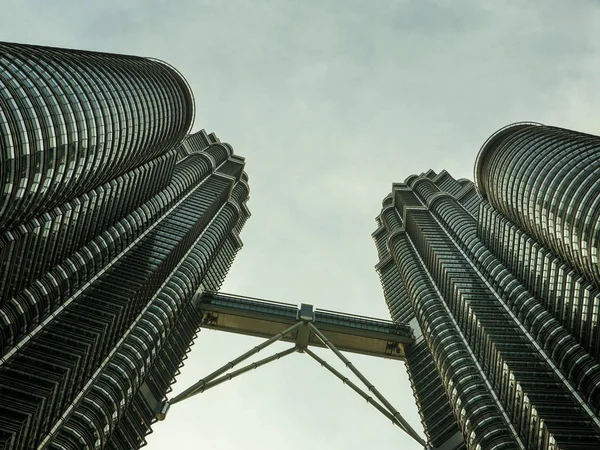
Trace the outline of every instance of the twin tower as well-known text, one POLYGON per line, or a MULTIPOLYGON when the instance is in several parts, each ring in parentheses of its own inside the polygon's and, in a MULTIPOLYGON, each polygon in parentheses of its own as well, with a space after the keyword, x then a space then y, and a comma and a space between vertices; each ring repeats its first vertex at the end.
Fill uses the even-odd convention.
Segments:
MULTIPOLYGON (((165 62, 146 58, 7 43, 0 43, 0 449, 130 449, 142 446, 199 327, 208 319, 197 306, 202 292, 217 292, 241 244, 239 234, 250 214, 246 206, 249 192, 244 160, 213 134, 191 133, 194 117, 194 97, 184 78, 165 62)), ((499 130, 484 144, 475 163, 474 182, 428 171, 396 184, 384 201, 373 236, 381 262, 376 266, 394 325, 409 324, 413 332, 402 348, 429 448, 441 450, 544 449, 600 449, 600 345, 598 331, 600 299, 600 137, 532 123, 518 123, 499 130)))

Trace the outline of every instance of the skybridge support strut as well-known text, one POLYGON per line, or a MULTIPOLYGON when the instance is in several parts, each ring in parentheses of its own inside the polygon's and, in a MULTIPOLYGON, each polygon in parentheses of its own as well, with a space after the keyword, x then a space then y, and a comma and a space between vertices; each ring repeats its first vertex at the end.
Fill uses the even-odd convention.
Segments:
POLYGON ((207 382, 191 394, 188 398, 197 394, 202 393, 216 386, 239 376, 245 373, 279 359, 290 354, 298 351, 297 347, 291 347, 288 349, 277 353, 263 359, 247 365, 239 369, 226 374, 220 377, 207 382))
POLYGON ((407 433, 408 433, 403 424, 396 419, 392 414, 354 383, 340 372, 332 366, 309 349, 305 349, 304 352, 329 371, 346 385, 347 385, 370 404, 374 407, 394 424, 407 433))
MULTIPOLYGON (((391 404, 359 370, 342 354, 320 330, 311 323, 309 321, 308 326, 330 350, 332 350, 344 363, 365 385, 368 389, 390 412, 392 416, 404 431, 420 444, 424 446, 427 444, 422 439, 395 408, 391 404)), ((309 355, 315 358, 315 354, 311 352, 309 355)), ((335 372, 333 372, 337 376, 335 372)))
POLYGON ((247 359, 273 343, 278 341, 286 335, 292 332, 301 326, 305 322, 299 321, 293 325, 252 349, 213 372, 184 391, 168 402, 172 405, 177 403, 194 395, 208 382, 223 374, 243 361, 247 359))
MULTIPOLYGON (((339 334, 324 327, 324 331, 328 333, 333 338, 329 339, 315 324, 315 315, 312 305, 302 304, 298 310, 295 318, 296 322, 271 337, 262 343, 229 362, 202 379, 172 399, 159 404, 156 417, 163 421, 170 406, 239 376, 245 373, 295 352, 306 353, 313 359, 348 386, 375 408, 383 415, 425 448, 429 448, 425 442, 391 404, 359 370, 351 363, 331 340, 340 339, 339 334), (374 398, 309 349, 309 345, 323 346, 329 348, 367 388, 373 394, 374 398), (293 346, 286 350, 282 351, 233 371, 227 372, 242 362, 274 343, 283 339, 294 342, 293 346)), ((317 317, 317 324, 321 325, 317 317)))

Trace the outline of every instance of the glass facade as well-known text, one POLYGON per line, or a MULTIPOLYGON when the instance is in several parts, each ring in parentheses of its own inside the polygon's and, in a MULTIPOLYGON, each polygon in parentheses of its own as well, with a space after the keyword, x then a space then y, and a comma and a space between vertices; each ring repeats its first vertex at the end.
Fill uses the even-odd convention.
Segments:
POLYGON ((501 130, 491 137, 481 150, 476 167, 476 181, 479 191, 497 211, 561 259, 568 262, 589 281, 600 287, 600 270, 598 264, 598 252, 600 245, 600 186, 598 182, 600 170, 600 137, 537 124, 515 124, 501 130))
POLYGON ((0 211, 0 229, 12 228, 16 224, 77 196, 167 152, 189 132, 194 118, 193 97, 184 79, 168 65, 145 58, 14 44, 0 43, 0 82, 2 157, 0 211))
POLYGON ((600 300, 597 287, 595 250, 598 222, 600 138, 537 124, 525 123, 505 127, 490 138, 482 148, 475 167, 476 184, 466 180, 454 180, 446 171, 413 175, 393 186, 392 193, 385 198, 373 237, 381 262, 376 266, 392 319, 411 323, 420 337, 407 350, 407 367, 424 427, 432 448, 457 449, 483 449, 500 448, 541 449, 600 448, 600 369, 598 354, 598 307, 600 300))
POLYGON ((203 131, 187 136, 194 117, 193 98, 185 80, 167 64, 143 58, 2 43, 0 49, 0 162, 3 192, 0 209, 0 448, 101 448, 129 449, 143 446, 161 402, 165 399, 194 338, 201 320, 192 299, 204 286, 218 289, 242 243, 238 235, 250 214, 246 206, 249 193, 244 159, 233 154, 233 148, 203 131))

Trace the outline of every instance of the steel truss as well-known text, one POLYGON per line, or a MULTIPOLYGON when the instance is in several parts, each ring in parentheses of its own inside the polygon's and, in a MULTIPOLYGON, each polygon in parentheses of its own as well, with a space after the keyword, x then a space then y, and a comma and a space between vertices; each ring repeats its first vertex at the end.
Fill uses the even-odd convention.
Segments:
POLYGON ((310 314, 301 314, 298 321, 291 326, 219 368, 173 398, 163 403, 156 418, 163 421, 170 406, 178 403, 252 370, 296 352, 305 353, 313 359, 348 386, 394 424, 425 448, 429 448, 426 443, 382 394, 375 387, 313 323, 315 317, 310 314), (309 349, 307 334, 314 333, 325 346, 330 349, 365 386, 369 392, 373 394, 374 398, 309 349), (267 347, 283 338, 296 330, 301 331, 297 333, 297 339, 294 346, 231 372, 226 373, 231 369, 267 347))

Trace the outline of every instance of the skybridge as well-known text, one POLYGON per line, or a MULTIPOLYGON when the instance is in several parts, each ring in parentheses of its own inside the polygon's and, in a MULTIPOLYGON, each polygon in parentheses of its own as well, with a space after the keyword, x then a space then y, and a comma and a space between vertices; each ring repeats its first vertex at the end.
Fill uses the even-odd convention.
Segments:
POLYGON ((202 317, 200 327, 265 338, 266 340, 203 378, 173 398, 157 406, 157 419, 164 420, 169 407, 252 370, 296 352, 305 353, 358 394, 395 425, 426 448, 426 443, 377 389, 350 361, 341 351, 398 360, 405 360, 405 347, 411 344, 414 339, 411 328, 406 324, 314 308, 311 304, 295 305, 223 293, 205 292, 195 298, 195 305, 202 317), (329 348, 366 387, 365 391, 312 351, 312 347, 329 348), (289 342, 293 344, 290 348, 249 364, 237 370, 232 369, 277 341, 289 342))
MULTIPOLYGON (((203 316, 201 327, 266 338, 271 338, 305 317, 310 318, 312 322, 339 350, 379 357, 405 360, 404 346, 413 342, 413 335, 410 326, 387 321, 320 309, 314 309, 312 305, 303 304, 299 307, 295 305, 220 293, 208 293, 200 296, 197 306, 203 316)), ((300 327, 282 337, 281 341, 294 342, 302 349, 308 346, 327 347, 309 327, 300 327)))

